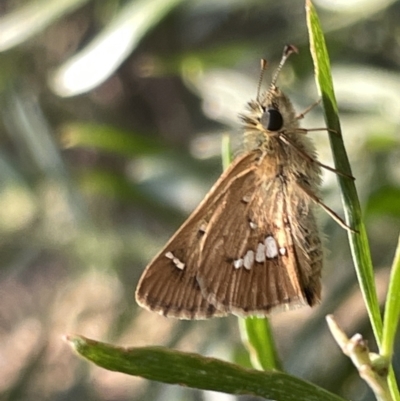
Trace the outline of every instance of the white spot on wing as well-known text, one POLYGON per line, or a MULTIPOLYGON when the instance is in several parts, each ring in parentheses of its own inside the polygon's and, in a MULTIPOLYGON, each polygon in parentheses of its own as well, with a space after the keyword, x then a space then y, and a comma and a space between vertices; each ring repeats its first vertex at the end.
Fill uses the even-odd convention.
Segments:
POLYGON ((255 258, 254 251, 250 250, 248 250, 243 259, 243 264, 245 269, 250 270, 253 265, 254 261, 254 256, 255 258))
POLYGON ((175 258, 174 257, 173 262, 178 269, 183 270, 185 266, 186 265, 177 258, 175 258))
POLYGON ((259 243, 257 247, 255 258, 255 260, 259 263, 261 263, 265 261, 266 257, 265 249, 265 245, 261 243, 259 243))
POLYGON ((286 248, 284 247, 280 247, 279 250, 280 255, 284 256, 285 254, 286 256, 286 248))
POLYGON ((278 248, 277 244, 275 240, 272 236, 267 236, 265 240, 265 251, 266 257, 270 259, 274 258, 278 256, 278 248))
POLYGON ((250 220, 249 222, 250 228, 254 230, 258 227, 256 223, 250 220))
POLYGON ((235 261, 234 259, 233 265, 235 269, 238 269, 243 266, 243 259, 236 259, 235 261))
POLYGON ((169 251, 165 255, 165 257, 171 260, 178 269, 183 270, 185 266, 185 264, 179 259, 175 257, 173 253, 169 251))

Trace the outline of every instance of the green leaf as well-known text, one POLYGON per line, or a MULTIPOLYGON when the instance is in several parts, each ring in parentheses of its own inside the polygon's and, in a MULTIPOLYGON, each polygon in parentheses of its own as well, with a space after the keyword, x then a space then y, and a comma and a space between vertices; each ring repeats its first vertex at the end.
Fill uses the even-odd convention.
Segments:
POLYGON ((223 392, 233 394, 245 394, 283 401, 343 401, 343 399, 317 386, 284 373, 275 371, 264 372, 245 368, 217 359, 203 357, 197 354, 174 351, 161 347, 123 348, 91 340, 81 336, 69 336, 67 339, 71 345, 79 354, 97 365, 106 369, 170 384, 177 384, 199 389, 223 392))
POLYGON ((174 222, 182 220, 182 216, 179 211, 145 191, 141 187, 124 176, 106 170, 102 170, 98 168, 94 169, 87 168, 83 171, 78 171, 77 176, 81 190, 88 195, 100 195, 111 199, 115 199, 121 202, 134 202, 142 208, 152 214, 157 213, 160 218, 162 217, 165 221, 174 222))
MULTIPOLYGON (((366 230, 362 218, 361 209, 354 181, 341 175, 337 175, 342 194, 342 198, 347 224, 358 232, 348 231, 350 246, 358 279, 377 343, 381 347, 382 335, 382 322, 374 279, 373 268, 366 230)), ((336 101, 330 69, 330 63, 324 37, 318 16, 310 0, 306 0, 306 10, 311 52, 313 59, 315 71, 316 83, 322 99, 327 127, 331 130, 329 136, 336 169, 348 175, 352 175, 350 166, 343 142, 336 101)), ((392 397, 396 400, 400 400, 399 392, 392 367, 389 374, 389 384, 392 397)))
POLYGON ((83 123, 78 122, 65 125, 61 131, 61 140, 65 147, 87 147, 105 151, 111 153, 115 153, 124 156, 138 156, 150 155, 165 152, 165 145, 151 137, 137 134, 130 131, 122 130, 112 126, 89 123, 83 123))
POLYGON ((394 342, 399 322, 400 314, 400 236, 391 272, 385 308, 382 343, 381 348, 381 355, 391 360, 393 352, 394 342))
MULTIPOLYGON (((347 224, 358 232, 348 231, 351 250, 358 278, 370 318, 378 345, 382 335, 382 322, 374 279, 373 269, 366 232, 361 216, 361 209, 354 181, 346 177, 337 175, 342 194, 342 198, 347 224)), ((352 177, 350 165, 343 142, 338 113, 338 109, 335 97, 330 69, 330 63, 324 38, 317 14, 310 0, 306 0, 307 21, 310 41, 310 48, 313 59, 317 86, 321 95, 324 108, 325 118, 328 129, 332 130, 329 135, 332 150, 336 169, 352 177)))
POLYGON ((223 135, 221 143, 221 150, 222 166, 223 170, 226 170, 232 162, 232 158, 230 146, 230 139, 229 135, 223 135))
POLYGON ((269 321, 270 320, 266 318, 251 317, 244 319, 239 319, 239 323, 242 339, 242 341, 248 350, 253 367, 266 370, 282 370, 282 368, 276 348, 275 343, 269 321))

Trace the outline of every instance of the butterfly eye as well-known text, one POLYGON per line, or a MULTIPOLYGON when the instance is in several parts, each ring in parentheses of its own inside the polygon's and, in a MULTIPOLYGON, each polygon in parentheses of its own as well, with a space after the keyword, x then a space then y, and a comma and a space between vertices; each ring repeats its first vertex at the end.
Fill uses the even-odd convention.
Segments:
POLYGON ((281 114, 278 110, 273 108, 270 108, 265 111, 261 117, 260 122, 264 128, 268 130, 269 131, 278 131, 282 128, 283 124, 283 119, 281 114))

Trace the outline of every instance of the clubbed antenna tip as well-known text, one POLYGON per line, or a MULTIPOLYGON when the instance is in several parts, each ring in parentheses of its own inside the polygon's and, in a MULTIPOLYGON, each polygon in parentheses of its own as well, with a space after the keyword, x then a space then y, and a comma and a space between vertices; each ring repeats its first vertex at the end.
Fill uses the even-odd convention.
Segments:
POLYGON ((275 86, 278 77, 281 71, 281 70, 289 56, 294 53, 298 54, 298 48, 293 45, 287 45, 284 47, 283 54, 281 60, 273 77, 271 84, 272 87, 275 86))

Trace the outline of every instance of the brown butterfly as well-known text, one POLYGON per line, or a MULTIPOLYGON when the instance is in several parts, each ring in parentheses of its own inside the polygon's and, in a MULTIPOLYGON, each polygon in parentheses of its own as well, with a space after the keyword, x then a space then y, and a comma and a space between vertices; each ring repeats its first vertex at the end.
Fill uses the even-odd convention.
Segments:
POLYGON ((314 306, 320 299, 321 287, 320 280, 323 258, 321 240, 313 211, 313 203, 318 203, 341 224, 345 225, 336 214, 320 201, 321 166, 337 172, 317 161, 314 147, 306 135, 309 130, 299 128, 299 121, 306 114, 296 115, 290 100, 276 85, 279 73, 289 55, 298 50, 293 46, 286 46, 279 66, 273 78, 269 90, 249 103, 249 112, 241 117, 244 124, 244 151, 221 176, 197 208, 146 268, 136 289, 136 299, 139 305, 169 317, 184 319, 202 319, 230 314, 241 316, 264 316, 277 309, 288 309, 307 305, 314 306))

